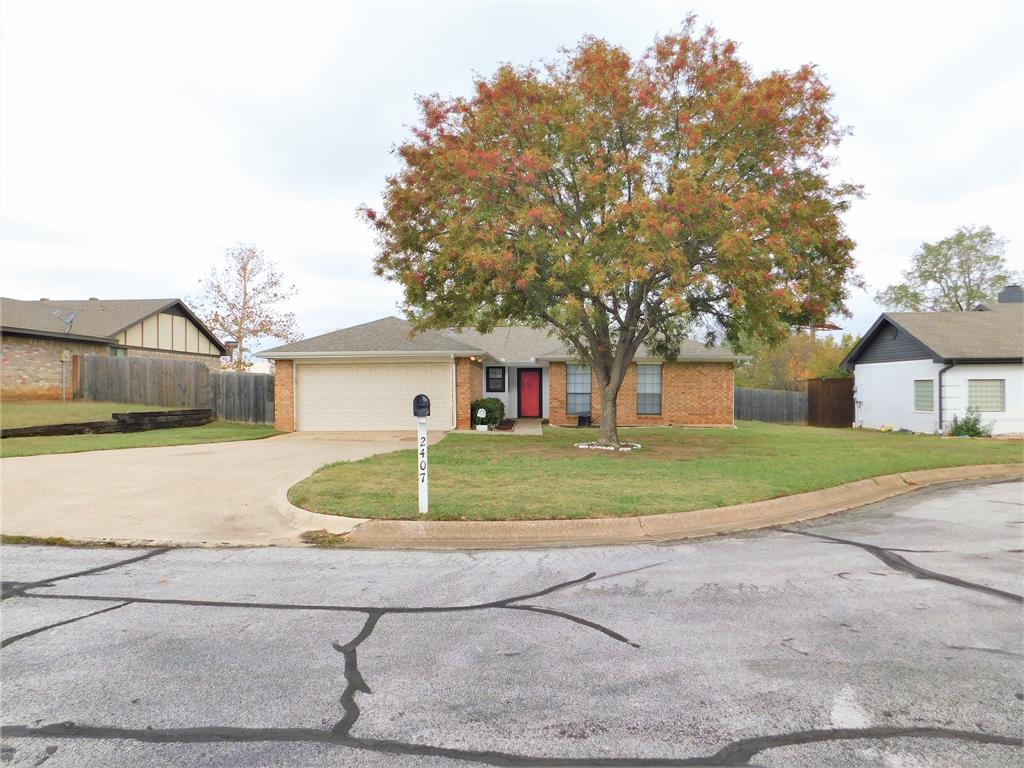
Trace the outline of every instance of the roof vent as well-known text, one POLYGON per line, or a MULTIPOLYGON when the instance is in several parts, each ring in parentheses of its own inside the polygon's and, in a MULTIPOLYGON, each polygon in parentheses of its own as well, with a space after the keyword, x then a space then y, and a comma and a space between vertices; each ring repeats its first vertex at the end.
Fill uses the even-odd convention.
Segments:
POLYGON ((43 297, 38 300, 42 302, 46 302, 50 301, 50 299, 46 297, 43 297))
POLYGON ((89 301, 98 301, 98 297, 89 297, 89 301))
POLYGON ((1007 285, 1002 289, 998 295, 997 300, 999 304, 1019 304, 1024 303, 1024 289, 1019 285, 1007 285))

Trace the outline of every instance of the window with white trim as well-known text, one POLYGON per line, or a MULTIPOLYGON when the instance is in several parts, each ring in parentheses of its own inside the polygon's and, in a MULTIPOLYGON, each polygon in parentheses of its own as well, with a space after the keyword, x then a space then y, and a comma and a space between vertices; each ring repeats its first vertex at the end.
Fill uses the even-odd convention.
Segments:
POLYGON ((592 406, 591 400, 592 382, 591 367, 587 365, 566 364, 566 415, 590 415, 592 406))
POLYGON ((486 392, 496 392, 500 393, 506 391, 506 368, 502 366, 488 366, 486 369, 486 392))
POLYGON ((637 415, 660 415, 662 408, 662 364, 637 364, 637 415))
POLYGON ((934 381, 930 379, 924 380, 914 380, 914 409, 917 411, 934 411, 934 381))
POLYGON ((968 379, 968 407, 981 412, 1005 412, 1005 379, 968 379))

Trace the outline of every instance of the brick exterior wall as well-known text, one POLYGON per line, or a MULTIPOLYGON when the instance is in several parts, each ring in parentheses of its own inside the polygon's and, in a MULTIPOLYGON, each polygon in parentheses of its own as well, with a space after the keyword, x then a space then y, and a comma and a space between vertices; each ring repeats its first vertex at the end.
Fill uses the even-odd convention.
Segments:
POLYGON ((554 425, 568 426, 577 424, 577 416, 570 417, 566 415, 566 396, 567 392, 566 375, 566 363, 551 362, 548 369, 549 385, 549 422, 554 425))
POLYGON ((455 384, 456 388, 456 429, 463 430, 472 429, 472 402, 483 397, 483 366, 481 362, 473 361, 467 358, 456 358, 455 384))
MULTIPOLYGON (((665 362, 662 367, 662 413, 658 415, 637 415, 636 410, 636 393, 637 367, 635 363, 630 365, 622 384, 617 401, 618 426, 733 426, 734 369, 732 363, 678 362, 665 362)), ((550 383, 550 422, 555 425, 574 426, 578 423, 577 416, 566 414, 566 363, 552 362, 549 367, 550 383)), ((600 396, 596 377, 592 384, 592 418, 595 424, 600 421, 600 396)))
POLYGON ((220 357, 188 352, 144 348, 126 347, 126 355, 130 357, 142 357, 181 360, 193 362, 199 362, 207 366, 211 372, 221 371, 220 357))
MULTIPOLYGON (((110 346, 105 344, 37 337, 2 334, 2 355, 0 365, 0 398, 11 400, 40 399, 61 399, 61 352, 67 349, 72 355, 97 354, 110 355, 110 346)), ((70 360, 65 366, 66 385, 68 399, 73 396, 73 364, 70 360)))
POLYGON ((292 432, 296 430, 295 419, 294 394, 294 362, 290 360, 275 360, 274 399, 275 429, 285 432, 292 432))

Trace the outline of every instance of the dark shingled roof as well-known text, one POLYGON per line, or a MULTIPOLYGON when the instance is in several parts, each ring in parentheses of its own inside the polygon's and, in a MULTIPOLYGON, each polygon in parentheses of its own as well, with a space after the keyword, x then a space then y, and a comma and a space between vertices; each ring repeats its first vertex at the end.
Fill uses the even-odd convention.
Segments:
POLYGON ((859 356, 887 321, 902 329, 930 350, 937 359, 948 361, 987 360, 1024 360, 1024 304, 995 304, 966 312, 904 312, 884 313, 843 361, 844 366, 855 365, 859 356))
POLYGON ((259 352, 259 356, 270 358, 288 358, 292 356, 318 355, 386 352, 482 354, 483 350, 442 333, 426 331, 413 335, 413 325, 397 317, 388 317, 378 320, 342 329, 259 352))
MULTIPOLYGON (((521 326, 500 326, 485 334, 472 329, 421 332, 414 335, 412 325, 398 317, 389 317, 258 352, 259 357, 286 359, 293 356, 319 355, 319 356, 386 353, 454 353, 458 355, 487 354, 499 361, 512 363, 551 359, 574 359, 574 353, 547 329, 521 326)), ((698 341, 684 340, 679 358, 688 360, 733 361, 742 358, 726 348, 718 346, 708 347, 698 341)), ((641 350, 639 357, 651 357, 649 351, 641 350)))
MULTIPOLYGON (((747 359, 747 356, 737 354, 727 347, 716 345, 708 346, 701 342, 693 339, 683 339, 680 343, 678 359, 684 361, 732 362, 747 359)), ((576 358, 576 352, 558 340, 557 346, 548 349, 536 356, 542 360, 570 360, 576 358)), ((661 359, 658 355, 654 354, 647 345, 642 345, 636 355, 636 359, 661 359)))
POLYGON ((180 299, 172 298, 118 300, 89 299, 85 300, 45 300, 26 301, 3 297, 0 301, 0 324, 5 330, 25 332, 53 336, 85 337, 95 339, 110 340, 122 331, 150 316, 173 307, 180 307, 191 320, 224 352, 223 345, 188 308, 180 299), (55 312, 67 318, 72 312, 76 313, 70 328, 55 312))
POLYGON ((497 360, 504 362, 529 362, 535 360, 539 354, 560 345, 560 341, 553 335, 549 329, 520 326, 500 326, 485 334, 472 329, 450 330, 443 332, 448 336, 486 352, 497 360))
POLYGON ((982 311, 962 312, 906 313, 888 313, 888 317, 940 356, 947 359, 982 359, 1024 358, 1024 304, 1003 304, 982 311))

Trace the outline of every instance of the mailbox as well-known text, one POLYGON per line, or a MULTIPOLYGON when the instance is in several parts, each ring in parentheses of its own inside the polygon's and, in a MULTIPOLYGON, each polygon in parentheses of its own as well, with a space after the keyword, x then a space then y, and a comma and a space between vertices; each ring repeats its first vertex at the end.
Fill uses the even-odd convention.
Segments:
POLYGON ((424 418, 430 416, 430 399, 424 394, 418 394, 413 401, 413 415, 418 418, 424 418))

